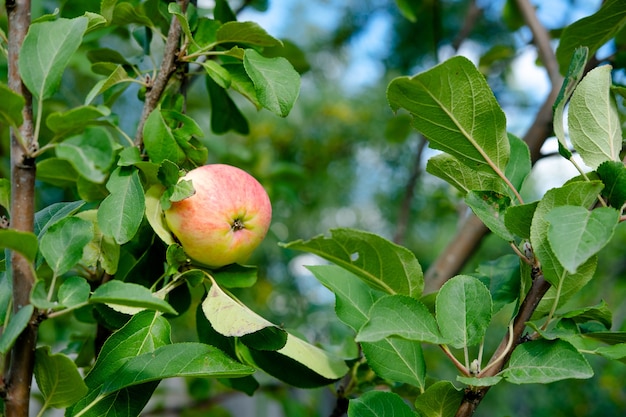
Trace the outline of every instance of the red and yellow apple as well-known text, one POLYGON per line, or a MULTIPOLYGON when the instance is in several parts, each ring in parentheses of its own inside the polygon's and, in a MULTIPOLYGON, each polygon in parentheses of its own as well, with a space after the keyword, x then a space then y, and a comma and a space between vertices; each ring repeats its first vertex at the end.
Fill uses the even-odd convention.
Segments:
POLYGON ((216 268, 235 263, 244 263, 265 237, 270 225, 272 210, 268 194, 260 183, 252 176, 246 172, 233 166, 222 164, 212 164, 196 168, 188 172, 181 180, 190 180, 195 190, 193 195, 180 201, 172 203, 171 207, 164 212, 166 223, 191 259, 207 266, 216 268))

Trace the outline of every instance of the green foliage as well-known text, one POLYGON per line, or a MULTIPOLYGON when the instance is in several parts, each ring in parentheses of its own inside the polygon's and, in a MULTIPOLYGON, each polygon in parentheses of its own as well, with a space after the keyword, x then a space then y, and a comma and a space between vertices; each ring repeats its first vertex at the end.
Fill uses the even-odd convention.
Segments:
MULTIPOLYGON (((626 200, 626 177, 622 151, 623 100, 611 79, 620 62, 584 71, 591 55, 622 31, 626 20, 618 1, 606 1, 597 13, 564 29, 556 56, 566 77, 554 107, 553 125, 561 156, 575 164, 581 175, 525 203, 532 166, 529 145, 507 131, 507 120, 489 83, 486 65, 513 56, 508 45, 492 45, 477 68, 469 59, 457 55, 416 75, 393 78, 385 96, 396 117, 385 129, 389 109, 344 106, 341 102, 295 109, 301 94, 301 73, 312 68, 293 43, 276 38, 254 22, 240 22, 227 1, 217 1, 211 14, 190 5, 184 10, 178 2, 105 0, 98 5, 66 4, 58 14, 44 14, 32 22, 19 54, 20 74, 35 103, 0 82, 0 134, 11 130, 26 159, 36 161, 39 209, 30 232, 0 227, 0 248, 8 250, 0 265, 0 356, 7 365, 23 331, 42 322, 67 330, 35 351, 34 374, 43 399, 42 408, 65 408, 67 416, 139 416, 162 380, 170 378, 211 378, 223 381, 223 388, 251 395, 268 392, 267 376, 300 389, 335 386, 349 416, 454 416, 461 402, 478 398, 503 380, 516 384, 547 384, 567 379, 588 379, 594 376, 592 355, 611 361, 626 361, 626 335, 611 328, 617 320, 604 300, 581 304, 584 286, 601 281, 599 260, 618 238, 626 200), (355 180, 343 166, 373 150, 390 167, 411 141, 409 122, 434 150, 424 170, 455 188, 458 197, 511 253, 493 255, 450 279, 434 293, 424 294, 424 267, 433 261, 378 234, 343 226, 304 241, 312 223, 297 224, 309 208, 342 207, 355 180), (263 252, 273 265, 230 265, 214 270, 193 265, 164 222, 163 210, 195 193, 191 182, 178 180, 187 170, 217 160, 245 165, 258 173, 272 195, 277 219, 267 241, 293 240, 263 252), (324 262, 306 268, 334 296, 336 323, 320 320, 313 296, 306 307, 278 290, 305 285, 279 278, 289 256, 298 267, 298 251, 318 256, 324 262), (35 279, 27 306, 13 305, 12 250, 27 259, 35 279), (174 55, 167 59, 166 39, 173 21, 181 28, 174 55), (332 176, 339 171, 333 187, 311 191, 303 181, 332 176), (292 113, 312 126, 285 134, 286 118, 292 113), (24 137, 16 130, 33 107, 33 130, 24 137), (388 138, 357 148, 362 133, 388 138), (304 323, 307 332, 274 319, 282 315, 304 323), (271 124, 245 106, 274 117, 271 124), (447 359, 459 375, 440 369, 447 359), (350 129, 337 129, 333 119, 341 119, 350 129), (576 153, 591 172, 576 164, 576 153), (498 348, 492 335, 502 333, 498 348), (51 348, 62 345, 62 352, 52 353, 51 348), (144 106, 143 116, 133 111, 144 106)), ((421 210, 437 221, 452 209, 450 194, 420 187, 413 200, 430 200, 421 210)), ((401 15, 425 26, 421 13, 432 5, 397 0, 401 15)), ((15 180, 0 179, 0 204, 7 212, 26 203, 11 201, 15 180)), ((438 250, 436 232, 418 230, 412 238, 432 254, 438 250)), ((384 208, 396 204, 397 178, 391 178, 384 208)), ((507 25, 518 27, 518 9, 506 2, 507 25)), ((367 216, 371 228, 381 219, 367 216)), ((265 2, 251 2, 263 10, 265 2)))

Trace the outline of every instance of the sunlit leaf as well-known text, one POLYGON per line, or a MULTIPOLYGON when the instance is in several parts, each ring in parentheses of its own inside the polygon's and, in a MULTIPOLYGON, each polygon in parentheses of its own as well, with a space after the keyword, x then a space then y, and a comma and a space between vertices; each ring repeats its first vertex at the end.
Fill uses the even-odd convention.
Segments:
POLYGON ((506 131, 505 117, 484 77, 468 59, 458 55, 414 77, 400 77, 393 80, 387 89, 387 97, 392 109, 396 111, 403 108, 409 111, 413 117, 414 126, 428 138, 432 147, 443 151, 455 157, 470 168, 494 173, 502 177, 509 159, 510 146, 506 131))
POLYGON ((586 75, 576 88, 570 101, 568 116, 569 135, 573 145, 587 166, 595 169, 602 163, 606 161, 621 161, 620 152, 622 148, 622 134, 621 123, 615 100, 610 91, 611 81, 611 68, 608 64, 593 69, 586 75))
POLYGON ((254 84, 256 94, 261 105, 281 117, 286 117, 291 110, 299 94, 300 86, 300 77, 289 61, 282 57, 268 58, 264 57, 252 49, 247 49, 244 56, 244 68, 254 84))
POLYGON ((257 314, 241 303, 226 294, 218 285, 214 283, 202 304, 203 312, 215 330, 222 335, 240 337, 243 343, 262 350, 276 350, 283 347, 287 339, 287 333, 278 327, 257 314))

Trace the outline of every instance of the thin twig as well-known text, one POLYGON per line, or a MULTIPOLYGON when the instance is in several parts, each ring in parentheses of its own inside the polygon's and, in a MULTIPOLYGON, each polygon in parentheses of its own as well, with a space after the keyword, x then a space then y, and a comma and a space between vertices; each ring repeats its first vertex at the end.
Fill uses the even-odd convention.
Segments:
MULTIPOLYGON (((143 147, 143 128, 148 117, 157 106, 170 79, 177 69, 177 65, 180 40, 182 30, 179 22, 176 16, 173 16, 171 22, 165 46, 164 54, 160 69, 156 77, 146 93, 143 110, 138 125, 135 137, 134 143, 141 151, 143 147)), ((186 10, 189 0, 178 0, 183 12, 186 10)))
POLYGON ((427 140, 420 134, 419 142, 411 170, 411 172, 405 188, 404 196, 400 207, 400 211, 398 217, 398 223, 396 228, 396 232, 393 239, 395 243, 402 244, 404 241, 408 227, 411 210, 411 205, 415 192, 415 188, 420 178, 422 172, 421 164, 423 153, 427 144, 427 140))

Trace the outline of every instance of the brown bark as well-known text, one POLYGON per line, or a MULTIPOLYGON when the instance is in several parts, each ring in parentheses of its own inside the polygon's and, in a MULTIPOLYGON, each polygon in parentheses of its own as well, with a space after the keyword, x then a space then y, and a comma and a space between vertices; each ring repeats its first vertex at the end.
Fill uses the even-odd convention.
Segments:
MULTIPOLYGON (((11 210, 10 227, 16 230, 32 232, 34 223, 35 170, 35 162, 29 153, 37 148, 33 137, 32 98, 21 80, 18 64, 19 51, 30 25, 30 0, 14 0, 6 2, 8 21, 8 60, 9 68, 8 79, 10 88, 24 97, 23 122, 18 131, 26 144, 26 150, 18 139, 17 132, 11 131, 11 210)), ((19 337, 10 353, 8 370, 5 376, 5 411, 7 417, 27 417, 29 410, 30 391, 34 362, 34 354, 37 338, 36 311, 29 324, 19 337)), ((11 252, 13 291, 13 311, 17 312, 22 307, 29 304, 30 293, 35 280, 34 270, 30 262, 17 252, 11 252)))

